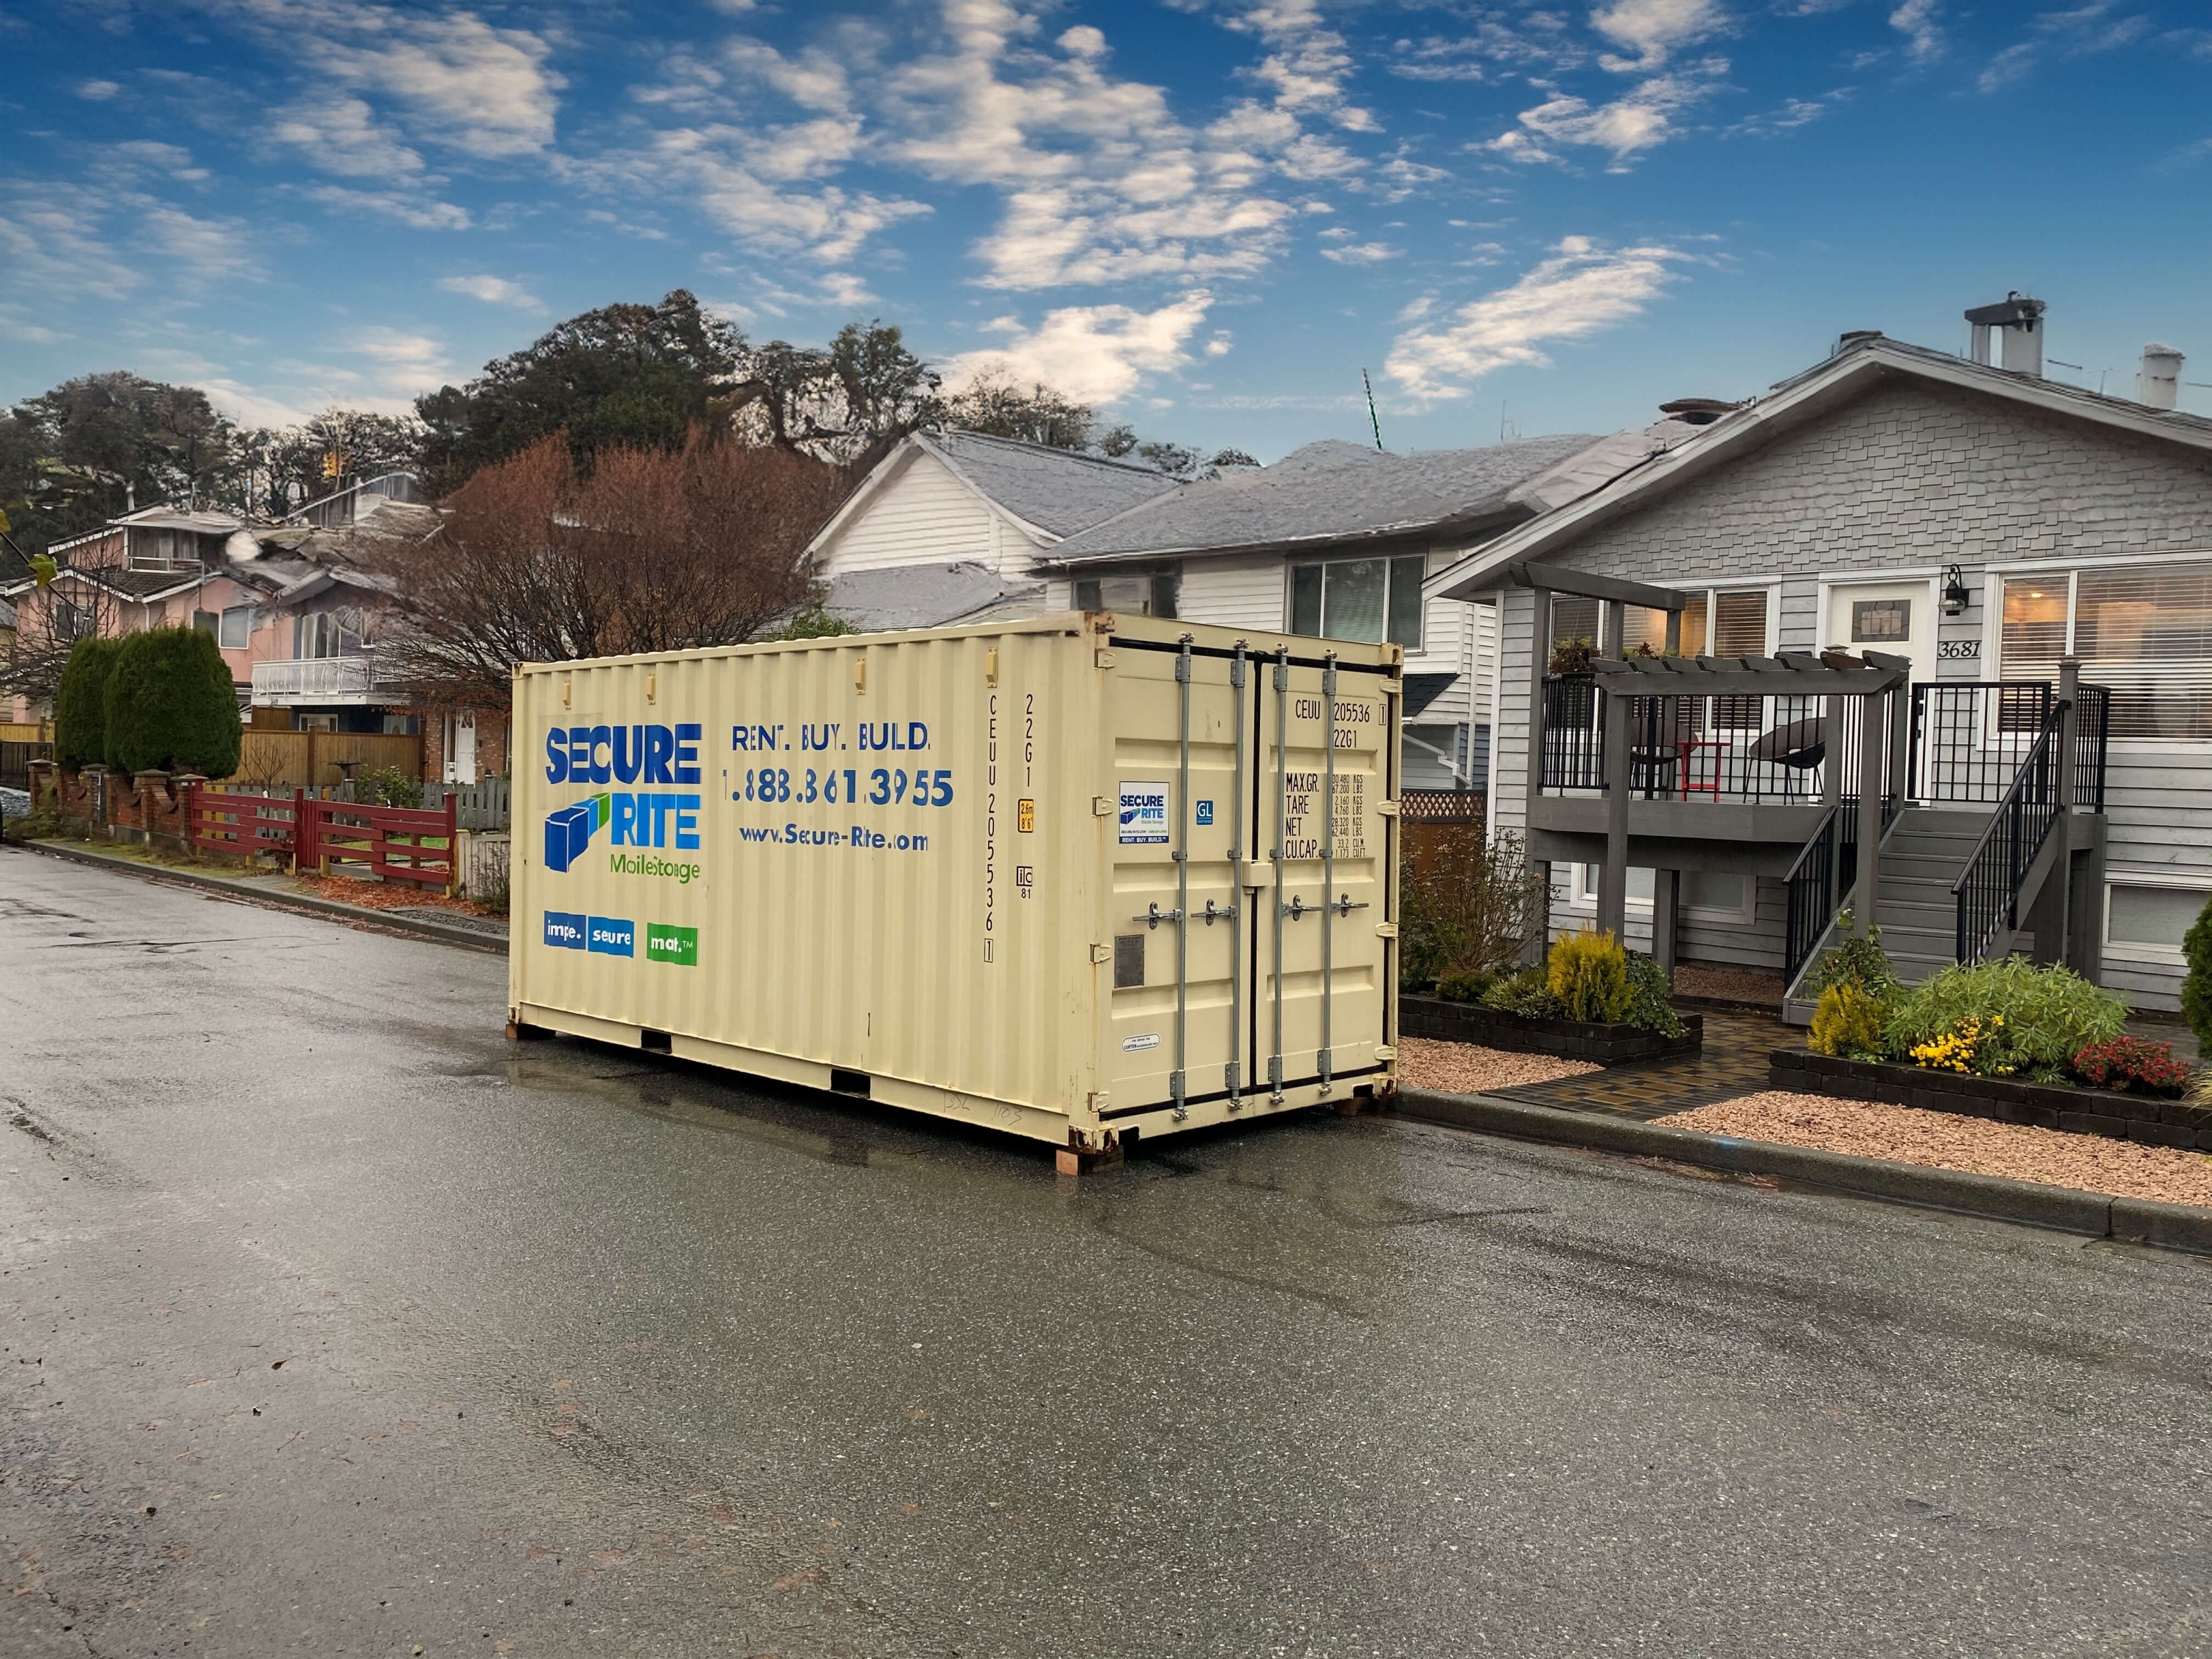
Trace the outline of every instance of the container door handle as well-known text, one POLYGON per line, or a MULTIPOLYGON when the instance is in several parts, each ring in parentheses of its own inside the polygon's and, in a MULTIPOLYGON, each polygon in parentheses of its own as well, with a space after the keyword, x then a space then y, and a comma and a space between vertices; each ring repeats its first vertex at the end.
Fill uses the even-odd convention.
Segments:
POLYGON ((1156 902, 1149 907, 1155 920, 1172 920, 1176 926, 1176 1060, 1170 1082, 1174 1118, 1180 1122, 1188 1117, 1188 941, 1189 866, 1188 856, 1191 713, 1194 635, 1182 635, 1176 668, 1180 704, 1178 777, 1176 794, 1177 898, 1172 915, 1160 913, 1156 902))

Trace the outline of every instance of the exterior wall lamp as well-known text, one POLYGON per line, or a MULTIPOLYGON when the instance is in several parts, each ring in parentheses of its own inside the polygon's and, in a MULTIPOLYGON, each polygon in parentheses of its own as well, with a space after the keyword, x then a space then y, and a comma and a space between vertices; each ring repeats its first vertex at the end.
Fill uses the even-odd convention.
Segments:
POLYGON ((1966 610, 1970 600, 1969 591, 1964 580, 1961 568, 1954 563, 1947 567, 1943 576, 1942 603, 1945 614, 1958 617, 1966 610))

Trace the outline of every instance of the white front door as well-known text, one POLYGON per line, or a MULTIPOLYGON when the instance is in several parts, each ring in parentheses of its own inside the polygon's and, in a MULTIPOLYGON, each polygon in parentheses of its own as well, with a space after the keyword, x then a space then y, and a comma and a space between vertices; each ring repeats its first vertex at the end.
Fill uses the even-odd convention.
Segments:
POLYGON ((471 713, 459 715, 455 726, 452 782, 461 786, 474 786, 478 781, 476 755, 476 732, 475 715, 471 713))
POLYGON ((1920 581, 1835 584, 1830 589, 1822 641, 1823 648, 1840 648, 1856 653, 1869 650, 1912 659, 1911 678, 1917 683, 1935 678, 1936 611, 1929 582, 1920 581))

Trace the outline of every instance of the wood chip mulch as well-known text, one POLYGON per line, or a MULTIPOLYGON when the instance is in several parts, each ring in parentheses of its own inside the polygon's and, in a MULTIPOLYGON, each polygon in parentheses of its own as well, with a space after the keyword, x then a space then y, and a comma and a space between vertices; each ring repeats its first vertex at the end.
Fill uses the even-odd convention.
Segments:
POLYGON ((339 877, 325 878, 305 875, 296 878, 297 886, 318 897, 367 908, 432 908, 451 909, 466 915, 490 915, 489 909, 465 900, 448 898, 436 888, 404 882, 380 882, 339 877))
POLYGON ((1887 1104, 1782 1091, 1765 1091, 1667 1116, 1664 1127, 2032 1182, 2123 1197, 2212 1207, 2212 1155, 1887 1104))
POLYGON ((1430 1039, 1402 1038, 1398 1045, 1401 1080, 1407 1085, 1450 1093, 1477 1093, 1590 1074, 1604 1069, 1595 1064, 1535 1054, 1501 1051, 1478 1045, 1430 1039))

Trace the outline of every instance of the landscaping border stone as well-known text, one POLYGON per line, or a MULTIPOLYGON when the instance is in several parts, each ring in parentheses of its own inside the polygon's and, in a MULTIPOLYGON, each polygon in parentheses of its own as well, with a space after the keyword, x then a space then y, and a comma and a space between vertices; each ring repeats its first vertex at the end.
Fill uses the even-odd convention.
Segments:
POLYGON ((2169 1249, 2212 1255, 2212 1209, 2124 1198, 2007 1178, 1705 1133, 1607 1113, 1571 1111, 1484 1095, 1456 1095, 1401 1086, 1389 1109, 1402 1116, 1486 1133, 1591 1149, 1632 1158, 1656 1158, 1738 1174, 1766 1176, 1868 1198, 2169 1249))
POLYGON ((1702 1047, 1703 1015, 1683 1012, 1684 1036, 1674 1038, 1628 1024, 1536 1018, 1472 1003, 1403 995, 1400 996, 1400 1036, 1463 1042, 1510 1051, 1540 1053, 1607 1066, 1695 1051, 1702 1047))
POLYGON ((2148 1095, 1952 1073, 1905 1064, 1850 1060, 1802 1050, 1778 1049, 1770 1053, 1769 1086, 1794 1093, 1832 1095, 2169 1147, 2212 1152, 2212 1108, 2148 1095))

